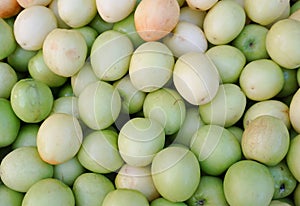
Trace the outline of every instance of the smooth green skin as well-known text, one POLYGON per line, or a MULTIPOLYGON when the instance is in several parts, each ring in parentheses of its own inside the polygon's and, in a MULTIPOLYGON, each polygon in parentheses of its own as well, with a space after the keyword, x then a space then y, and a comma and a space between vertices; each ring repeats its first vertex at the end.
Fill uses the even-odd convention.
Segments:
POLYGON ((241 72, 246 63, 246 58, 244 54, 238 49, 237 48, 230 45, 217 45, 219 46, 214 46, 207 50, 206 53, 208 56, 213 62, 218 70, 222 83, 236 83, 238 80, 241 72))
POLYGON ((0 98, 4 98, 8 99, 10 96, 11 91, 14 85, 18 80, 17 74, 16 73, 14 69, 8 64, 4 62, 0 62, 0 98))
POLYGON ((103 129, 107 128, 113 124, 119 115, 121 110, 121 98, 117 89, 110 84, 106 82, 102 81, 97 81, 90 84, 86 87, 84 89, 80 94, 78 98, 78 104, 79 114, 82 121, 90 128, 96 130, 103 129))
POLYGON ((105 31, 112 29, 114 24, 112 23, 107 22, 103 20, 99 14, 97 14, 94 18, 88 25, 89 26, 90 26, 95 29, 98 33, 99 34, 105 31))
POLYGON ((58 95, 57 93, 57 98, 61 97, 74 96, 73 88, 72 88, 71 84, 67 81, 65 84, 60 87, 59 88, 58 95))
POLYGON ((222 206, 228 206, 228 204, 225 198, 224 192, 223 189, 223 181, 220 177, 203 175, 197 189, 191 198, 187 200, 187 204, 190 206, 199 206, 203 205, 208 206, 217 206, 215 205, 222 206))
POLYGON ((16 49, 17 45, 16 40, 15 40, 12 27, 7 23, 4 19, 0 18, 0 43, 1 47, 0 54, 0 60, 1 60, 7 57, 16 49))
POLYGON ((134 49, 133 45, 131 41, 128 36, 120 32, 113 30, 109 30, 99 34, 92 45, 90 59, 93 70, 96 75, 100 80, 109 81, 114 81, 119 79, 123 77, 128 71, 132 53, 133 53, 134 49))
POLYGON ((268 32, 267 28, 261 25, 257 24, 247 24, 243 29, 237 37, 233 40, 232 45, 242 51, 246 58, 247 62, 248 62, 259 59, 264 59, 269 57, 268 53, 267 52, 265 44, 266 42, 266 36, 268 32))
POLYGON ((122 112, 129 114, 133 114, 138 112, 142 110, 145 97, 146 97, 146 93, 142 91, 136 89, 131 83, 129 75, 126 75, 119 80, 114 82, 113 86, 117 88, 122 99, 122 112))
POLYGON ((189 147, 192 137, 197 130, 205 124, 201 118, 199 113, 198 111, 198 107, 188 107, 186 111, 186 116, 182 125, 178 131, 174 134, 168 137, 168 139, 172 139, 172 143, 177 143, 182 144, 188 147, 189 147))
POLYGON ((78 160, 78 159, 76 156, 71 159, 63 163, 56 165, 54 165, 53 170, 53 177, 57 179, 62 181, 64 183, 69 186, 72 186, 76 178, 85 172, 85 168, 82 166, 78 160))
POLYGON ((294 70, 282 68, 284 76, 284 84, 282 90, 275 96, 281 98, 282 98, 286 97, 295 93, 299 87, 297 79, 297 70, 294 70))
POLYGON ((54 100, 53 106, 51 114, 56 113, 63 113, 72 115, 77 118, 79 119, 78 106, 77 101, 78 103, 78 98, 73 96, 66 96, 64 97, 60 97, 54 100))
POLYGON ((121 206, 119 205, 126 206, 149 206, 149 203, 144 195, 140 192, 136 190, 128 189, 117 189, 108 193, 105 197, 103 201, 102 206, 121 206))
POLYGON ((122 20, 115 23, 114 24, 112 29, 118 31, 127 35, 131 40, 134 46, 134 48, 136 48, 140 45, 145 42, 138 34, 136 31, 135 25, 134 22, 134 12, 129 15, 129 16, 122 20))
POLYGON ((43 54, 42 50, 39 50, 36 55, 31 58, 28 63, 28 69, 29 73, 33 79, 40 81, 44 83, 50 87, 58 87, 63 85, 67 80, 67 78, 65 77, 60 76, 51 71, 47 65, 45 63, 43 58, 43 54))
POLYGON ((86 172, 88 173, 84 173, 77 178, 74 183, 72 188, 77 206, 84 206, 88 205, 91 206, 95 206, 102 205, 104 199, 107 194, 115 189, 113 183, 105 176, 101 174, 86 172))
POLYGON ((20 120, 15 114, 11 106, 11 104, 9 100, 2 98, 0 98, 0 137, 1 135, 0 143, 0 147, 2 147, 7 146, 14 142, 17 137, 20 127, 20 120))
POLYGON ((294 204, 282 201, 278 200, 272 200, 270 204, 268 205, 271 206, 293 206, 294 204))
POLYGON ((290 16, 292 14, 299 9, 300 9, 300 1, 296 1, 290 8, 290 16))
POLYGON ((255 161, 249 160, 241 160, 231 166, 226 172, 223 181, 223 185, 225 197, 229 205, 241 205, 245 206, 262 205, 269 205, 272 199, 274 192, 274 181, 272 176, 270 172, 266 166, 262 164, 255 161))
POLYGON ((40 157, 36 147, 31 146, 23 147, 13 150, 8 154, 4 158, 1 163, 0 168, 1 178, 4 184, 10 188, 16 191, 21 192, 27 192, 30 187, 37 182, 42 179, 52 177, 53 173, 53 166, 43 161, 40 157))
POLYGON ((98 35, 98 32, 92 27, 87 25, 82 27, 76 28, 74 29, 78 31, 83 35, 83 36, 87 44, 88 50, 88 54, 90 54, 90 51, 93 44, 98 35))
POLYGON ((36 123, 40 122, 46 118, 50 113, 52 108, 53 102, 53 97, 52 93, 50 89, 46 84, 36 80, 29 78, 25 79, 22 79, 15 84, 11 92, 11 104, 14 111, 19 118, 23 121, 27 123, 36 123))
POLYGON ((21 126, 16 139, 12 144, 12 149, 14 149, 25 146, 36 146, 36 139, 39 128, 40 127, 39 124, 24 124, 21 126))
POLYGON ((172 202, 162 197, 161 197, 159 198, 158 198, 152 201, 150 205, 151 206, 186 206, 188 205, 183 202, 172 202))
POLYGON ((203 127, 199 128, 192 138, 190 145, 190 149, 196 156, 200 162, 201 170, 207 174, 216 176, 220 175, 226 171, 230 166, 241 159, 242 153, 240 145, 238 141, 234 135, 225 128, 217 125, 204 125, 203 127))
POLYGON ((296 163, 300 162, 299 161, 300 149, 300 136, 299 134, 291 140, 289 150, 286 156, 286 159, 288 167, 293 175, 297 180, 299 183, 300 179, 300 165, 296 163))
POLYGON ((300 69, 298 67, 297 72, 297 80, 299 87, 300 85, 300 69))
POLYGON ((24 194, 13 190, 9 188, 3 184, 0 184, 0 194, 1 204, 7 206, 20 206, 22 203, 22 199, 23 201, 24 194))
POLYGON ((116 132, 106 129, 108 130, 102 130, 94 131, 85 137, 81 147, 77 155, 79 162, 87 169, 91 171, 99 173, 103 173, 103 174, 112 172, 118 170, 124 163, 123 159, 122 159, 118 150, 117 141, 118 135, 116 132), (103 151, 107 151, 104 154, 103 151))
POLYGON ((51 178, 47 178, 39 181, 34 184, 27 192, 24 197, 22 204, 22 206, 42 206, 40 205, 47 206, 74 206, 75 204, 75 199, 73 194, 71 188, 66 185, 59 180, 51 178))
POLYGON ((275 191, 273 197, 273 199, 277 199, 284 198, 288 196, 293 192, 297 185, 297 181, 290 171, 285 161, 283 161, 278 164, 274 166, 268 168, 272 175, 274 179, 275 185, 275 191))
POLYGON ((157 121, 153 119, 145 118, 132 118, 124 124, 119 133, 118 138, 118 148, 121 156, 126 163, 133 166, 138 166, 142 167, 151 164, 153 158, 155 154, 161 150, 164 146, 165 142, 165 136, 164 127, 157 121))
POLYGON ((144 101, 143 108, 144 116, 150 118, 154 119, 161 123, 164 127, 166 135, 170 135, 175 133, 179 130, 183 123, 186 115, 186 107, 184 102, 182 98, 177 91, 172 89, 166 88, 161 88, 161 89, 148 93, 144 101))
POLYGON ((245 66, 241 73, 239 80, 240 86, 243 91, 250 100, 259 101, 270 99, 277 95, 283 87, 284 83, 284 75, 280 66, 273 61, 269 59, 260 59, 258 60, 252 61, 245 66))
POLYGON ((16 48, 7 58, 7 62, 18 72, 28 72, 28 64, 30 59, 36 55, 38 51, 34 51, 26 50, 21 47, 18 44, 16 48))
POLYGON ((279 119, 275 117, 268 115, 263 115, 254 119, 248 126, 244 131, 242 138, 241 145, 244 156, 249 159, 255 160, 269 166, 273 166, 277 164, 282 161, 285 157, 289 149, 290 141, 289 131, 283 122, 279 119))
POLYGON ((228 127, 232 126, 240 120, 243 115, 246 108, 247 99, 244 93, 242 92, 240 87, 235 84, 231 83, 221 84, 215 97, 209 103, 199 106, 199 113, 203 121, 207 124, 213 124, 228 127))
POLYGON ((293 193, 294 201, 295 205, 300 205, 300 183, 298 183, 296 188, 293 193))
POLYGON ((164 149, 157 153, 153 159, 151 167, 152 178, 155 186, 157 190, 161 195, 161 196, 170 201, 177 202, 181 202, 185 201, 191 197, 197 189, 198 185, 201 180, 200 175, 201 175, 200 166, 196 156, 188 149, 186 147, 173 145, 164 149))
POLYGON ((234 126, 230 126, 232 127, 228 127, 227 130, 234 134, 234 135, 237 139, 239 143, 241 142, 243 131, 244 133, 244 129, 240 128, 242 127, 234 126))

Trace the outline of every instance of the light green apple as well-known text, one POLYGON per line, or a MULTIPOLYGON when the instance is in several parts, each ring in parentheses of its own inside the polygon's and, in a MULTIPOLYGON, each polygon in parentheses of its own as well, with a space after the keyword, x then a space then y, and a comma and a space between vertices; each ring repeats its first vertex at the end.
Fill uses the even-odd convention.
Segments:
POLYGON ((296 189, 295 189, 293 194, 295 205, 300 205, 300 183, 298 183, 296 189))
POLYGON ((0 98, 4 98, 8 99, 10 97, 11 91, 14 85, 18 80, 17 74, 13 68, 13 67, 9 65, 10 64, 4 62, 0 62, 0 98))
POLYGON ((274 23, 271 27, 266 37, 266 48, 269 55, 273 60, 281 66, 288 69, 297 69, 300 65, 300 59, 299 61, 300 50, 298 45, 300 44, 300 39, 297 38, 300 32, 300 22, 294 19, 286 18, 287 19, 280 20, 274 23))
POLYGON ((246 58, 247 62, 248 62, 259 59, 268 58, 269 56, 267 52, 265 43, 266 41, 266 36, 268 32, 268 29, 261 25, 252 23, 246 25, 238 36, 233 40, 232 45, 242 51, 246 58))
POLYGON ((228 204, 225 197, 223 187, 223 180, 219 177, 215 176, 211 176, 203 175, 197 189, 191 198, 186 201, 189 206, 201 206, 199 205, 208 206, 217 206, 215 205, 222 206, 228 206, 228 204))
POLYGON ((24 193, 18 192, 12 189, 11 189, 5 185, 4 184, 0 184, 0 194, 1 204, 11 206, 19 206, 23 203, 22 202, 24 196, 24 193))
POLYGON ((259 59, 250 62, 245 66, 240 75, 239 82, 241 88, 248 98, 255 101, 260 101, 270 99, 278 94, 282 90, 284 83, 284 75, 282 70, 278 64, 273 61, 269 59, 259 59))
POLYGON ((207 174, 216 176, 220 175, 226 171, 231 165, 241 159, 242 153, 240 145, 238 141, 234 135, 225 128, 217 125, 204 125, 198 129, 198 130, 194 135, 191 140, 190 147, 191 151, 195 154, 199 162, 200 162, 201 170, 207 174))
POLYGON ((244 28, 246 20, 246 14, 243 8, 239 4, 234 1, 218 1, 207 13, 203 23, 203 29, 208 41, 215 45, 226 44, 230 42, 237 37, 240 32, 244 28))
POLYGON ((109 192, 105 197, 102 203, 102 206, 117 206, 121 205, 126 206, 149 206, 149 202, 148 202, 146 197, 140 192, 136 190, 130 189, 116 189, 114 190, 109 192))
POLYGON ((223 84, 228 83, 235 83, 238 81, 240 74, 246 63, 246 58, 244 54, 238 49, 237 48, 227 44, 228 45, 220 45, 214 46, 207 50, 206 53, 208 56, 213 62, 218 70, 221 80, 223 84))
POLYGON ((275 191, 273 197, 273 199, 279 199, 287 197, 293 192, 297 185, 297 181, 290 171, 285 161, 281 161, 281 162, 274 166, 272 166, 268 167, 268 168, 272 175, 274 179, 275 187, 275 191))
POLYGON ((269 166, 273 166, 277 164, 282 161, 285 157, 289 149, 290 141, 290 137, 289 132, 283 121, 273 116, 267 115, 262 115, 252 120, 250 124, 245 129, 242 136, 241 145, 244 156, 248 159, 252 159, 260 162, 264 164, 269 166))
POLYGON ((288 69, 282 68, 284 76, 284 84, 282 90, 275 96, 281 98, 282 98, 286 97, 295 93, 299 87, 297 80, 297 69, 288 69))
POLYGON ((37 135, 40 125, 38 124, 22 124, 22 125, 15 140, 12 144, 11 147, 14 149, 25 146, 36 146, 36 139, 37 135))
POLYGON ((294 2, 291 6, 290 10, 290 14, 292 14, 299 9, 300 9, 300 2, 298 1, 294 2))
POLYGON ((1 60, 7 57, 16 49, 17 45, 17 43, 14 37, 13 30, 12 28, 4 19, 0 18, 0 27, 1 39, 0 43, 1 45, 0 60, 1 60))
POLYGON ((77 177, 72 187, 72 191, 73 191, 76 203, 77 206, 83 206, 88 205, 92 206, 101 205, 104 199, 107 194, 115 189, 113 184, 107 177, 103 175, 98 173, 86 172, 77 177))
POLYGON ((293 128, 296 132, 300 133, 300 116, 298 115, 300 111, 300 107, 298 106, 300 102, 300 87, 293 95, 291 100, 290 105, 289 113, 291 124, 293 128))
POLYGON ((224 190, 225 197, 229 205, 241 205, 245 206, 262 205, 269 205, 272 199, 274 192, 274 181, 272 176, 270 172, 266 166, 262 164, 252 160, 241 160, 234 164, 226 171, 223 182, 224 190))
POLYGON ((298 164, 299 160, 298 158, 300 154, 300 135, 298 135, 292 139, 290 143, 290 147, 286 157, 287 164, 289 169, 293 175, 297 180, 298 181, 300 181, 300 165, 298 164))
POLYGON ((300 85, 300 69, 297 69, 297 80, 299 87, 300 85))
POLYGON ((151 206, 186 206, 188 205, 183 202, 172 202, 162 197, 161 197, 159 198, 158 198, 152 201, 150 205, 151 206))

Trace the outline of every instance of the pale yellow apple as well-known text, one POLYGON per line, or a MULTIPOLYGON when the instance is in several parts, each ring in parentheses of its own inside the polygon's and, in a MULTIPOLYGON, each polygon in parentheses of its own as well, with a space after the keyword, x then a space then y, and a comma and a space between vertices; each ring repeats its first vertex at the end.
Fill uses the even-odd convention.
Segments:
POLYGON ((189 7, 190 7, 197 10, 201 10, 205 11, 208 10, 215 5, 218 1, 219 0, 186 0, 187 3, 189 7))

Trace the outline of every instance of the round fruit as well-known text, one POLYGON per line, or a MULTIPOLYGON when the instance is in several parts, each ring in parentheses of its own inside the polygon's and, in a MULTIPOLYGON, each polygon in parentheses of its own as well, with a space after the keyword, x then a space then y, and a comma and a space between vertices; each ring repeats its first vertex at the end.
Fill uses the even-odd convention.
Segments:
POLYGON ((6 99, 10 97, 11 91, 14 85, 18 80, 17 75, 14 69, 8 64, 4 62, 0 62, 0 98, 6 98, 6 99))
POLYGON ((298 89, 296 93, 293 96, 291 101, 290 106, 289 114, 291 123, 293 128, 296 132, 300 133, 300 116, 298 115, 300 111, 300 106, 299 108, 300 102, 300 89, 298 89))
POLYGON ((299 158, 300 152, 300 135, 298 135, 291 140, 291 141, 289 150, 286 157, 287 164, 289 168, 289 169, 293 175, 297 180, 298 181, 300 181, 300 166, 298 156, 299 158))
POLYGON ((149 204, 145 196, 140 192, 136 190, 130 189, 117 189, 108 193, 105 197, 103 201, 102 206, 121 206, 119 205, 126 206, 149 206, 149 204))

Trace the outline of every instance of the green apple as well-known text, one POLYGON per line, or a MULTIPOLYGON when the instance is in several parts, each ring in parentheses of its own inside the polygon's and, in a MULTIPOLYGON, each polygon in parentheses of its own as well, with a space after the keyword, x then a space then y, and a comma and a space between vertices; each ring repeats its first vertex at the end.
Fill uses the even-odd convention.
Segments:
POLYGON ((38 131, 37 136, 37 147, 40 157, 46 162, 54 165, 63 163, 71 159, 76 155, 80 148, 83 140, 83 134, 81 126, 78 119, 72 115, 63 113, 53 113, 44 120, 41 125, 38 131))
POLYGON ((115 189, 117 190, 110 191, 105 197, 103 201, 102 206, 121 206, 119 205, 126 206, 149 206, 149 203, 144 195, 140 192, 136 190, 130 189, 115 189))
POLYGON ((60 164, 54 165, 53 170, 53 177, 57 179, 62 181, 64 183, 69 186, 72 186, 76 178, 85 172, 85 168, 82 166, 78 160, 77 156, 76 156, 71 159, 65 162, 60 164))
POLYGON ((179 21, 186 21, 194 24, 198 26, 202 29, 203 29, 203 23, 205 16, 207 12, 208 11, 197 10, 190 8, 192 7, 187 6, 183 6, 180 8, 180 12, 179 21))
POLYGON ((58 87, 63 85, 67 80, 67 78, 56 74, 50 70, 48 66, 45 63, 43 58, 43 54, 42 50, 39 50, 36 55, 35 55, 31 58, 30 59, 28 63, 28 71, 31 77, 36 80, 40 81, 46 84, 50 87, 58 87))
POLYGON ((105 31, 112 29, 114 25, 114 23, 107 22, 103 20, 99 14, 96 14, 96 15, 93 19, 88 25, 95 29, 98 33, 99 34, 105 31))
POLYGON ((208 0, 204 1, 190 0, 186 0, 187 3, 189 7, 195 10, 200 10, 205 11, 210 9, 219 1, 217 0, 208 0))
MULTIPOLYGON (((68 80, 66 83, 61 86, 56 89, 58 89, 56 97, 59 98, 59 97, 74 96, 74 94, 72 86, 68 80)), ((52 89, 53 91, 53 88, 52 89)))
POLYGON ((74 206, 75 204, 75 199, 73 194, 71 188, 66 185, 59 180, 52 178, 48 178, 40 180, 30 187, 26 194, 25 194, 22 202, 22 206, 38 206, 42 205, 47 206, 54 206, 52 205, 61 206, 74 206))
POLYGON ((206 53, 200 52, 190 52, 185 54, 178 58, 175 64, 173 72, 173 80, 175 87, 181 96, 189 103, 195 105, 200 105, 205 104, 209 102, 213 99, 216 94, 218 90, 220 80, 220 76, 216 67, 206 53))
POLYGON ((199 162, 200 162, 201 170, 207 174, 216 176, 220 175, 226 171, 231 165, 241 159, 242 153, 240 145, 238 141, 234 135, 225 128, 217 125, 204 125, 198 129, 198 130, 193 136, 191 140, 190 147, 191 151, 195 154, 199 162))
POLYGON ((150 118, 145 118, 138 117, 128 120, 120 130, 118 137, 118 148, 121 156, 126 163, 132 166, 140 166, 142 167, 151 164, 153 158, 155 154, 163 148, 165 143, 165 136, 164 127, 157 120, 150 118))
POLYGON ((36 139, 37 135, 40 125, 38 124, 22 124, 22 125, 15 140, 11 145, 13 149, 14 149, 25 146, 36 146, 36 139))
POLYGON ((141 45, 141 44, 145 42, 138 34, 136 31, 135 25, 134 22, 134 13, 131 13, 129 16, 120 21, 114 23, 114 24, 112 29, 118 31, 127 35, 129 35, 128 36, 132 42, 134 46, 134 48, 136 48, 141 45))
POLYGON ((197 189, 191 198, 187 200, 187 204, 190 206, 197 206, 201 205, 208 206, 217 206, 215 205, 222 206, 228 206, 228 204, 225 198, 223 187, 223 180, 219 177, 215 176, 211 176, 203 175, 197 189))
POLYGON ((4 59, 10 55, 12 53, 13 53, 17 46, 16 40, 15 40, 12 27, 7 23, 4 19, 0 18, 0 27, 1 39, 0 43, 1 45, 0 60, 4 59))
POLYGON ((221 80, 223 84, 228 83, 235 83, 238 81, 240 74, 246 63, 246 58, 244 54, 238 49, 237 48, 230 45, 218 45, 212 47, 206 51, 206 53, 211 60, 212 60, 218 70, 221 80))
POLYGON ((243 127, 245 128, 256 118, 263 115, 268 115, 279 118, 279 119, 283 121, 287 128, 290 129, 291 127, 290 119, 289 114, 289 109, 288 105, 281 101, 273 99, 269 100, 268 100, 256 102, 250 106, 249 107, 245 112, 243 118, 243 127))
POLYGON ((85 137, 81 147, 77 155, 79 161, 84 167, 90 171, 98 173, 110 173, 116 171, 121 168, 124 162, 119 152, 117 143, 118 139, 118 134, 114 131, 108 129, 102 130, 93 131, 86 136, 85 137), (107 151, 104 154, 103 151, 107 151))
POLYGON ((296 132, 300 133, 300 116, 298 115, 300 111, 300 107, 298 106, 300 103, 300 89, 298 89, 292 97, 290 104, 289 114, 290 118, 291 124, 293 128, 296 132))
POLYGON ((251 121, 249 125, 245 129, 242 137, 241 144, 243 153, 246 158, 255 160, 269 166, 273 166, 277 164, 283 160, 287 153, 289 149, 290 141, 290 137, 289 132, 286 126, 283 121, 273 116, 267 115, 263 115, 258 117, 251 121))
POLYGON ((159 193, 166 199, 173 202, 180 202, 185 201, 191 197, 195 192, 200 181, 200 166, 198 161, 195 155, 188 149, 186 147, 173 145, 162 150, 155 155, 151 167, 151 172, 153 181, 156 188, 159 193))
POLYGON ((286 97, 295 93, 299 87, 297 80, 297 71, 296 69, 290 70, 292 69, 288 69, 282 68, 284 75, 284 84, 282 89, 276 96, 280 98, 286 97))
POLYGON ((143 106, 143 110, 144 116, 148 118, 157 120, 164 128, 166 135, 170 135, 176 133, 180 128, 184 121, 186 114, 186 107, 185 103, 179 94, 175 89, 165 88, 161 88, 161 89, 148 93, 145 98, 143 106))
POLYGON ((94 42, 98 35, 98 32, 93 28, 91 26, 85 25, 85 26, 77 28, 74 29, 78 31, 83 35, 83 36, 86 42, 88 49, 88 55, 90 55, 91 48, 94 42))
POLYGON ((287 6, 289 6, 289 0, 282 0, 284 1, 278 0, 274 1, 262 0, 245 0, 245 6, 244 4, 245 11, 247 15, 252 21, 262 25, 267 25, 272 23, 283 13, 287 6))
MULTIPOLYGON (((151 42, 146 42, 142 44, 134 51, 130 60, 129 71, 129 75, 132 83, 136 89, 146 92, 149 92, 157 90, 162 87, 171 79, 172 75, 173 68, 175 60, 172 51, 164 44, 160 42, 156 41, 149 41, 151 42)), ((117 44, 116 49, 119 49, 117 44)))
POLYGON ((161 197, 159 198, 158 198, 152 201, 150 205, 151 206, 186 206, 188 205, 183 202, 172 202, 162 197, 161 197))
POLYGON ((294 206, 294 204, 292 203, 287 202, 278 200, 272 200, 269 205, 270 206, 294 206))
POLYGON ((78 98, 73 96, 62 96, 64 97, 59 97, 54 100, 52 109, 51 114, 58 113, 62 113, 71 115, 77 118, 77 119, 81 119, 79 118, 78 103, 78 98))
POLYGON ((169 47, 175 57, 179 57, 184 54, 188 52, 204 52, 207 50, 208 46, 207 40, 204 33, 202 29, 196 25, 192 23, 184 21, 181 21, 177 23, 177 24, 170 34, 166 36, 162 39, 163 43, 169 47))
POLYGON ((65 23, 60 16, 58 10, 58 1, 60 0, 52 0, 48 6, 50 10, 51 9, 57 20, 57 24, 59 28, 64 28, 68 29, 71 27, 65 23))
POLYGON ((9 206, 18 206, 22 205, 22 202, 24 195, 23 193, 15 191, 16 190, 11 189, 5 185, 4 184, 0 184, 0 194, 1 204, 9 206))
POLYGON ((8 63, 13 67, 16 72, 20 72, 24 73, 28 72, 28 64, 30 59, 37 54, 38 51, 32 51, 23 49, 23 48, 18 45, 17 45, 15 49, 7 58, 7 63, 8 63))
POLYGON ((93 44, 91 50, 90 59, 92 68, 97 77, 101 80, 106 81, 114 81, 119 79, 125 75, 128 71, 130 61, 134 48, 132 43, 128 36, 120 32, 113 30, 108 30, 98 35, 93 44))
POLYGON ((221 84, 216 95, 209 103, 199 106, 199 113, 203 121, 207 124, 211 124, 223 126, 228 127, 232 126, 240 120, 244 113, 246 106, 246 95, 242 92, 240 87, 238 85, 231 83, 221 84))
POLYGON ((297 69, 297 80, 299 87, 300 85, 300 69, 297 69))
POLYGON ((4 62, 0 62, 0 98, 4 98, 8 99, 10 97, 11 91, 14 85, 18 80, 17 74, 16 73, 14 69, 9 64, 4 62))
POLYGON ((122 99, 122 112, 128 114, 133 114, 138 112, 142 110, 144 101, 146 96, 146 93, 135 88, 130 79, 129 75, 127 73, 127 75, 123 77, 119 80, 114 82, 113 86, 117 88, 122 99))
POLYGON ((283 20, 278 21, 272 25, 266 37, 266 48, 269 55, 273 60, 281 66, 288 69, 294 69, 299 67, 300 65, 299 57, 300 53, 299 45, 300 43, 300 39, 297 38, 300 31, 300 22, 296 20, 287 18, 283 20))
POLYGON ((129 166, 131 165, 125 164, 120 168, 120 169, 117 174, 114 181, 116 189, 117 188, 134 189, 139 191, 144 194, 149 202, 150 202, 155 199, 160 197, 160 195, 154 185, 151 174, 151 167, 150 165, 143 167, 129 166))
POLYGON ((241 142, 242 136, 244 131, 245 130, 240 127, 233 125, 235 126, 231 126, 226 129, 231 132, 237 139, 240 144, 241 142))
POLYGON ((252 23, 246 25, 238 36, 233 40, 232 45, 242 51, 246 58, 247 62, 253 61, 254 60, 268 58, 269 56, 267 52, 265 42, 266 44, 266 36, 269 30, 265 27, 261 25, 252 23))
POLYGON ((240 75, 239 82, 241 88, 248 98, 255 101, 260 101, 270 99, 278 94, 282 90, 284 83, 284 75, 282 70, 278 64, 273 61, 269 59, 259 59, 250 62, 245 66, 240 75))
POLYGON ((17 138, 21 123, 20 119, 16 116, 11 106, 11 104, 9 100, 2 98, 0 98, 0 106, 1 104, 0 111, 0 135, 1 137, 0 142, 0 146, 3 147, 7 146, 13 143, 16 139, 17 138))
POLYGON ((295 189, 293 194, 295 205, 300 205, 300 183, 298 183, 296 189, 295 189))
POLYGON ((74 194, 75 200, 77 206, 84 206, 88 205, 93 206, 102 205, 104 199, 107 194, 115 189, 113 183, 105 176, 101 174, 97 173, 86 172, 77 177, 72 187, 72 190, 74 194))
POLYGON ((52 108, 53 102, 53 96, 49 86, 44 83, 34 79, 30 78, 25 78, 27 79, 22 79, 17 82, 12 89, 10 98, 12 107, 16 115, 23 121, 29 123, 35 123, 40 122, 46 118, 50 113, 52 108))
POLYGON ((281 162, 274 166, 272 166, 268 167, 268 168, 272 175, 274 179, 275 187, 275 191, 273 197, 273 199, 278 199, 288 197, 293 192, 297 185, 297 181, 290 171, 285 161, 281 161, 281 162))
POLYGON ((241 205, 245 206, 262 205, 269 205, 272 199, 274 192, 274 181, 272 176, 270 172, 266 166, 262 164, 252 160, 241 160, 234 164, 226 171, 223 182, 224 190, 225 197, 229 205, 241 205))
POLYGON ((300 153, 300 135, 298 135, 292 139, 290 143, 290 147, 288 153, 287 152, 286 158, 287 164, 289 169, 293 175, 297 180, 298 181, 300 181, 300 165, 298 164, 299 160, 298 158, 300 153))
POLYGON ((26 147, 21 147, 13 150, 4 157, 1 163, 0 168, 1 179, 6 186, 16 191, 21 192, 27 192, 31 186, 40 180, 46 178, 52 177, 53 173, 53 166, 43 161, 40 157, 36 147, 30 146, 26 147))
POLYGON ((80 94, 78 98, 78 106, 80 118, 88 127, 95 130, 104 129, 112 125, 119 115, 121 110, 121 98, 119 93, 117 89, 113 86, 107 82, 101 81, 98 80, 87 85, 80 94))
POLYGON ((207 13, 203 23, 203 29, 207 39, 209 42, 215 45, 226 44, 230 42, 237 37, 244 27, 246 20, 246 15, 244 9, 237 3, 233 1, 218 1, 207 13))
POLYGON ((185 146, 189 147, 192 137, 197 130, 201 127, 205 125, 205 124, 201 118, 197 107, 191 107, 188 107, 186 111, 186 116, 183 123, 178 131, 172 135, 168 137, 168 139, 171 138, 173 143, 177 144, 176 143, 185 145, 185 146))

